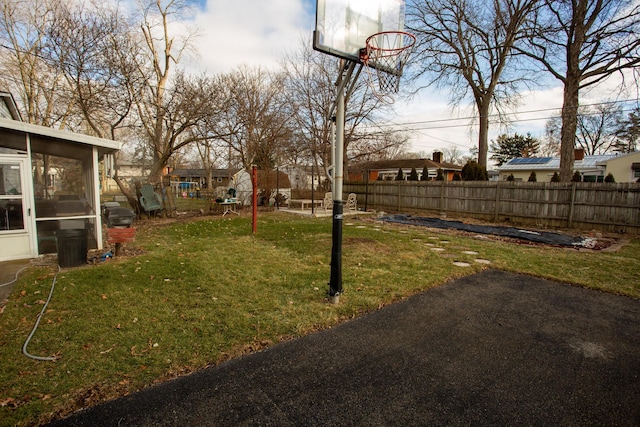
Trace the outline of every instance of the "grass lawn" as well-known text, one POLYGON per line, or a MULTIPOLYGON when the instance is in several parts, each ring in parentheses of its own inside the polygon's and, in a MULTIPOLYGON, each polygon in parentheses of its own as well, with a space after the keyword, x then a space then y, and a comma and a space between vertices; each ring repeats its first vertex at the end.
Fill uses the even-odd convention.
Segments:
POLYGON ((406 227, 350 218, 345 219, 343 245, 343 277, 345 292, 336 306, 325 301, 330 270, 331 218, 309 219, 267 212, 260 217, 257 234, 252 236, 250 217, 203 217, 195 221, 174 222, 161 227, 141 227, 134 244, 145 251, 139 256, 116 259, 98 265, 66 270, 58 275, 55 294, 28 349, 34 355, 60 357, 56 362, 35 361, 21 355, 22 346, 47 296, 56 270, 52 268, 31 268, 22 274, 0 318, 0 425, 32 425, 60 417, 78 409, 137 390, 276 343, 325 328, 465 275, 488 267, 477 259, 488 260, 492 268, 529 274, 634 297, 640 297, 640 239, 632 239, 616 252, 589 251, 525 245, 463 236, 458 233, 406 227), (468 262, 469 267, 456 266, 453 262, 468 262))

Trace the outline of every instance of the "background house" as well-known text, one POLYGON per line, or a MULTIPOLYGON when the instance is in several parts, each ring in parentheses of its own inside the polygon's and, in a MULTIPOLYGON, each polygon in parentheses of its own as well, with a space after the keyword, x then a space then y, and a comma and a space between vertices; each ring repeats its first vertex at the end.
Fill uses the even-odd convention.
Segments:
MULTIPOLYGON (((533 171, 536 175, 537 182, 550 182, 553 175, 560 172, 560 157, 537 157, 521 158, 515 158, 497 168, 500 174, 500 181, 506 181, 510 175, 513 175, 515 181, 527 181, 533 171)), ((606 175, 606 162, 616 157, 614 154, 584 156, 584 150, 578 149, 575 152, 575 158, 573 170, 580 173, 583 182, 603 182, 606 175)))
MULTIPOLYGON (((118 177, 122 180, 128 183, 133 187, 135 183, 147 183, 149 180, 149 176, 151 171, 152 165, 142 163, 119 160, 117 163, 117 167, 118 177)), ((103 192, 119 192, 120 190, 114 179, 108 174, 103 172, 101 176, 102 178, 102 185, 101 189, 103 192)))
POLYGON ((366 181, 367 175, 369 181, 382 180, 395 180, 398 174, 399 169, 402 169, 406 180, 413 168, 418 174, 419 179, 421 179, 423 170, 426 166, 428 173, 428 180, 434 180, 438 174, 438 169, 442 169, 445 180, 449 181, 453 180, 454 174, 461 172, 463 167, 449 163, 442 162, 442 153, 434 151, 432 159, 396 159, 375 161, 353 166, 349 168, 348 177, 348 181, 362 182, 366 181))
POLYGON ((621 154, 600 162, 598 165, 604 167, 605 176, 610 173, 614 176, 615 182, 640 182, 640 151, 627 154, 621 154))
POLYGON ((17 108, 13 97, 10 93, 6 92, 0 91, 0 118, 21 121, 21 117, 17 108))
POLYGON ((279 168, 279 170, 287 174, 291 183, 292 189, 309 190, 313 187, 316 189, 320 188, 320 183, 326 179, 324 169, 320 170, 316 167, 304 165, 284 165, 279 168))
MULTIPOLYGON (((208 190, 208 169, 200 168, 202 169, 173 169, 166 174, 170 179, 171 188, 175 195, 185 191, 208 190)), ((212 169, 211 172, 212 187, 229 187, 230 180, 240 169, 212 169)))

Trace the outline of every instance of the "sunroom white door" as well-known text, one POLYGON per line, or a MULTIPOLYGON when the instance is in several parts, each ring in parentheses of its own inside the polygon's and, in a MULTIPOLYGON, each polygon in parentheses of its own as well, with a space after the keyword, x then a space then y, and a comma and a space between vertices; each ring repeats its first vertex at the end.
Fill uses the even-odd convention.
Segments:
POLYGON ((0 156, 0 261, 30 258, 34 256, 34 240, 31 234, 33 228, 32 223, 31 193, 29 189, 28 160, 26 156, 0 156))

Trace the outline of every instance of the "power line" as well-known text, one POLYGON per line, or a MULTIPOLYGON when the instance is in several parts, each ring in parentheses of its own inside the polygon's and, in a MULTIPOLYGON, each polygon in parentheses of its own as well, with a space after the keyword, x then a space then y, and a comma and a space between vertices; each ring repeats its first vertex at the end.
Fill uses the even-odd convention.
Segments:
MULTIPOLYGON (((403 122, 402 123, 394 122, 381 123, 377 126, 394 126, 401 127, 425 124, 438 123, 442 123, 465 120, 476 120, 478 116, 469 116, 465 117, 440 119, 417 121, 403 122)), ((560 108, 548 108, 544 109, 529 110, 518 112, 513 112, 501 114, 493 114, 489 116, 490 120, 498 118, 499 119, 505 116, 518 115, 533 113, 553 111, 558 111, 560 108)), ((634 102, 637 103, 640 101, 637 97, 636 99, 631 99, 615 101, 605 101, 596 103, 580 105, 582 107, 592 107, 615 104, 622 104, 634 102)), ((408 129, 442 129, 471 126, 469 124, 460 124, 456 125, 448 125, 429 127, 421 127, 415 128, 411 127, 408 129)), ((527 121, 546 120, 555 117, 560 117, 560 115, 555 115, 550 117, 548 116, 536 118, 518 119, 511 120, 511 122, 515 123, 527 121)), ((633 111, 633 109, 625 109, 621 112, 633 111)), ((588 113, 584 115, 594 115, 599 113, 588 113)), ((493 121, 492 123, 501 123, 499 122, 493 121)))

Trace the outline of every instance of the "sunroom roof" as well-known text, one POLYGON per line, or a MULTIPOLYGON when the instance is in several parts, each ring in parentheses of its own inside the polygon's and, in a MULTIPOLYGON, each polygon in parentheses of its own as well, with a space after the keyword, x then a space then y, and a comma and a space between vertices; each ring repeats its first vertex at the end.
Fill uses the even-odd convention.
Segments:
MULTIPOLYGON (((98 148, 100 155, 106 154, 110 154, 120 149, 121 143, 117 141, 109 140, 90 136, 27 123, 14 120, 4 119, 0 119, 0 130, 7 130, 14 133, 19 132, 31 135, 33 144, 37 144, 41 147, 36 151, 45 153, 49 150, 63 150, 67 151, 64 144, 56 148, 52 146, 47 147, 46 140, 53 140, 57 143, 76 143, 67 146, 71 151, 73 147, 78 148, 76 144, 81 144, 89 148, 93 146, 98 148)), ((51 154, 60 155, 61 153, 53 153, 46 153, 51 154)))

